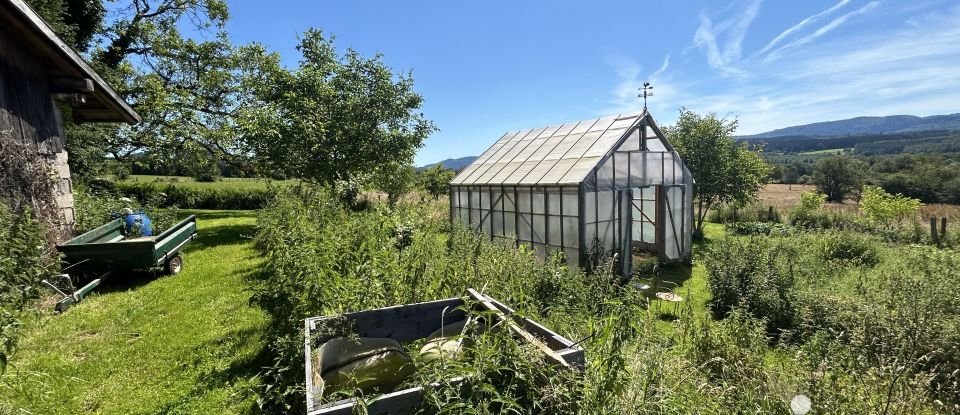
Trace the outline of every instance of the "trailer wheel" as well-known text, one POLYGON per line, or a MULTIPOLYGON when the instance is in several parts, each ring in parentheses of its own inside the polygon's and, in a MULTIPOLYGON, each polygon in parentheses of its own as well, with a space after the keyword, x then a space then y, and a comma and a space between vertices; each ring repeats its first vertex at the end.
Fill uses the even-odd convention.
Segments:
POLYGON ((171 275, 175 275, 179 273, 182 269, 182 258, 178 255, 169 259, 165 264, 164 271, 165 269, 166 274, 171 275))

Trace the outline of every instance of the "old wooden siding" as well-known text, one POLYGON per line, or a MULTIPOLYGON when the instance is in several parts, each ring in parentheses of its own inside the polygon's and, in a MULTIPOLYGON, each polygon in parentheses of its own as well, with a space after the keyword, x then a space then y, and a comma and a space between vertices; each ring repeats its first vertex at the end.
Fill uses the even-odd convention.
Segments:
POLYGON ((51 95, 49 78, 41 61, 30 53, 31 48, 20 43, 17 37, 0 28, 0 91, 0 131, 5 139, 13 138, 32 145, 40 155, 46 159, 58 181, 57 203, 61 211, 64 227, 71 227, 75 219, 71 177, 65 145, 65 135, 61 116, 51 95))

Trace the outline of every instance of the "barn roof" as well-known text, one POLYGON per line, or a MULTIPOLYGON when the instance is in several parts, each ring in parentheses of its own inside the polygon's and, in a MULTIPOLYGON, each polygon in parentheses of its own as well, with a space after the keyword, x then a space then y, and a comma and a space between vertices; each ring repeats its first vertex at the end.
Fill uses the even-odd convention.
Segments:
POLYGON ((540 128, 506 133, 470 165, 463 170, 452 180, 450 184, 525 184, 529 185, 574 184, 582 182, 586 176, 601 160, 643 117, 644 113, 629 113, 540 128))
POLYGON ((13 35, 22 42, 22 48, 17 50, 34 55, 43 63, 49 77, 53 79, 63 79, 79 81, 81 90, 89 90, 92 85, 92 92, 86 92, 86 102, 73 104, 73 115, 78 121, 123 122, 133 124, 140 121, 139 115, 90 67, 88 63, 66 44, 35 11, 22 0, 0 0, 0 26, 13 35))

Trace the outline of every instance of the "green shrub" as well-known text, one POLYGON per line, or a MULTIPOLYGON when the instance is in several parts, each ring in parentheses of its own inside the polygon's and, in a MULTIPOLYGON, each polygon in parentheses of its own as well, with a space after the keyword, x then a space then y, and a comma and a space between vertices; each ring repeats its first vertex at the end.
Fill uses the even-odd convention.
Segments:
POLYGON ((748 314, 766 320, 768 332, 778 336, 783 332, 795 328, 795 294, 794 290, 795 272, 792 266, 792 258, 796 256, 798 249, 786 240, 771 240, 759 237, 750 238, 726 238, 712 244, 707 250, 703 260, 707 271, 707 283, 712 295, 710 306, 712 312, 719 317, 724 317, 737 308, 742 309, 748 314))
POLYGON ((48 246, 41 226, 30 210, 17 213, 10 210, 5 203, 0 202, 0 371, 4 370, 10 357, 15 351, 19 337, 20 314, 29 301, 40 296, 40 281, 56 272, 57 261, 54 253, 48 246))
POLYGON ((880 260, 880 244, 874 239, 865 235, 846 232, 831 232, 823 235, 819 240, 818 253, 820 258, 825 261, 848 261, 867 266, 875 266, 880 260))
POLYGON ((737 235, 784 235, 790 233, 790 228, 785 225, 777 223, 757 222, 736 222, 734 223, 728 223, 725 225, 727 230, 737 235))
POLYGON ((220 188, 216 187, 193 188, 171 184, 166 186, 158 186, 152 183, 141 183, 117 183, 111 191, 112 193, 140 200, 156 200, 158 207, 177 207, 183 209, 249 210, 264 208, 270 200, 274 191, 273 189, 253 189, 224 187, 220 188))
POLYGON ((874 186, 864 186, 859 208, 872 220, 883 225, 889 229, 895 220, 899 225, 904 218, 917 213, 922 205, 918 199, 910 198, 900 194, 892 195, 884 191, 882 188, 874 186))
POLYGON ((146 199, 134 198, 125 198, 110 192, 93 191, 82 185, 77 185, 74 190, 75 204, 75 219, 74 230, 75 234, 82 234, 102 225, 111 220, 118 218, 123 208, 129 207, 135 212, 144 212, 151 220, 154 233, 157 234, 167 229, 176 223, 178 219, 178 210, 174 208, 161 208, 157 199, 158 195, 148 195, 146 199))
POLYGON ((732 205, 724 205, 711 210, 708 214, 707 221, 715 223, 748 222, 764 222, 781 223, 781 215, 778 209, 754 203, 743 207, 739 207, 732 205))

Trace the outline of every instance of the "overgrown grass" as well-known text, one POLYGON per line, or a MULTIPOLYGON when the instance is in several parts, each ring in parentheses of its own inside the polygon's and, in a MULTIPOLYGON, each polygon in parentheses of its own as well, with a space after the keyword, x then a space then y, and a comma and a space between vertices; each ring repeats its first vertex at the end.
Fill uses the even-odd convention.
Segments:
POLYGON ((665 414, 789 413, 789 400, 796 394, 810 395, 817 413, 958 413, 949 397, 954 391, 960 308, 956 252, 889 244, 873 236, 796 232, 775 236, 724 236, 723 225, 708 224, 705 240, 695 245, 693 265, 666 267, 656 279, 685 299, 678 305, 656 300, 652 293, 614 284, 602 269, 589 275, 552 262, 540 264, 530 252, 492 243, 449 225, 445 203, 412 204, 354 212, 339 207, 325 191, 284 196, 260 214, 256 228, 252 212, 200 212, 201 237, 187 249, 184 273, 174 277, 143 277, 107 286, 62 316, 43 315, 27 323, 21 349, 0 383, 0 413, 247 413, 304 411, 302 318, 463 295, 466 287, 480 288, 585 347, 589 363, 582 377, 560 376, 517 345, 492 336, 477 343, 473 359, 418 375, 421 383, 470 371, 475 392, 464 396, 440 389, 427 392, 430 404, 445 413, 499 413, 514 407, 518 412, 665 414), (248 306, 249 291, 263 312, 248 306), (398 235, 412 237, 401 251, 398 235), (257 249, 245 238, 256 233, 257 249), (734 291, 724 296, 721 285, 734 291))
MULTIPOLYGON (((522 411, 536 413, 786 413, 791 398, 804 393, 812 398, 818 411, 851 413, 937 413, 950 411, 949 403, 941 405, 934 400, 945 395, 930 389, 932 376, 948 375, 952 360, 940 356, 936 367, 947 372, 910 371, 908 377, 888 360, 892 357, 876 349, 870 361, 856 358, 858 349, 829 334, 827 321, 839 322, 846 317, 848 330, 865 324, 863 331, 882 320, 863 321, 838 313, 828 320, 805 317, 801 304, 817 304, 815 296, 808 303, 800 303, 795 276, 770 264, 787 264, 811 245, 806 261, 795 266, 819 263, 819 269, 855 269, 883 255, 869 253, 881 248, 879 242, 856 239, 819 242, 815 235, 796 243, 802 247, 771 255, 763 244, 743 242, 756 252, 729 251, 729 241, 708 234, 708 240, 697 246, 695 264, 707 263, 714 299, 712 314, 704 305, 711 300, 702 266, 667 268, 658 279, 679 282, 675 291, 686 298, 680 305, 652 300, 652 293, 613 285, 614 278, 601 268, 588 275, 551 262, 540 266, 526 250, 493 244, 457 227, 448 227, 442 206, 406 206, 393 211, 350 212, 340 208, 321 192, 284 196, 261 214, 258 247, 268 257, 264 273, 253 275, 254 301, 270 314, 275 366, 264 382, 273 387, 266 396, 278 405, 269 408, 279 412, 303 412, 301 318, 461 295, 466 287, 480 287, 569 338, 585 340, 588 362, 582 380, 550 376, 534 358, 475 362, 478 376, 469 386, 481 393, 453 398, 442 393, 429 402, 442 412, 455 412, 469 406, 473 413, 502 413, 512 402, 527 402, 522 411), (487 376, 489 365, 507 373, 525 373, 524 378, 566 379, 567 384, 525 383, 508 376, 487 376), (399 224, 413 230, 413 245, 398 251, 393 230, 399 224), (725 275, 750 277, 746 282, 731 280, 730 295, 723 295, 714 280, 725 275), (805 324, 823 327, 785 336, 805 324), (717 245, 703 258, 703 247, 717 245), (551 396, 548 403, 530 396, 551 396)), ((821 285, 827 294, 833 281, 826 277, 805 281, 805 286, 821 285)), ((877 296, 862 298, 860 305, 878 301, 888 289, 877 280, 877 296)), ((941 337, 926 347, 945 349, 952 337, 941 337)), ((443 370, 426 379, 441 380, 452 373, 443 370)), ((889 277, 901 271, 900 267, 883 271, 889 277)), ((476 352, 480 357, 491 351, 481 346, 476 352)), ((950 319, 937 326, 952 329, 950 319)))
POLYGON ((42 314, 27 322, 19 351, 0 380, 0 413, 66 414, 87 413, 118 414, 149 413, 255 413, 260 368, 268 361, 263 354, 266 318, 263 313, 248 305, 249 294, 245 290, 244 275, 257 269, 260 263, 248 239, 254 232, 253 212, 202 211, 197 213, 200 237, 185 248, 183 272, 175 276, 120 274, 96 290, 94 294, 61 315, 51 315, 52 304, 44 302, 42 314))

